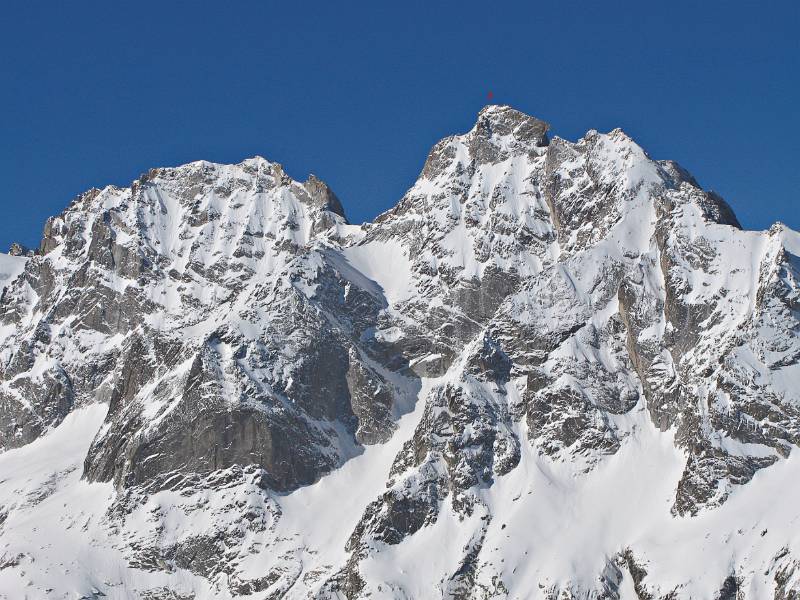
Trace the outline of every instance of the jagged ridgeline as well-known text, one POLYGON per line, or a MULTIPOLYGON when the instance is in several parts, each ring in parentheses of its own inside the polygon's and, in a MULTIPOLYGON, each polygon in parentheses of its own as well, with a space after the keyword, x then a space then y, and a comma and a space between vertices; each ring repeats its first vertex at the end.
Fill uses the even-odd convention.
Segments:
POLYGON ((201 162, 150 171, 127 188, 92 189, 47 223, 38 251, 16 246, 0 261, 0 598, 519 599, 791 599, 800 595, 800 235, 779 224, 764 232, 743 231, 729 206, 674 162, 653 160, 621 130, 588 133, 575 143, 550 135, 546 123, 505 106, 483 108, 472 131, 436 143, 418 179, 396 206, 369 224, 350 225, 336 195, 316 177, 294 182, 278 164, 257 157, 232 166, 201 162))

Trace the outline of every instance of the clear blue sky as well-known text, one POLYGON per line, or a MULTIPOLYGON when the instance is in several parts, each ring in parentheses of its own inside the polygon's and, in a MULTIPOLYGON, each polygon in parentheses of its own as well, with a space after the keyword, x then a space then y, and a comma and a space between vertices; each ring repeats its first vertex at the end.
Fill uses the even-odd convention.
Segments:
POLYGON ((327 181, 340 197, 352 222, 367 220, 393 205, 414 181, 431 145, 443 136, 469 130, 490 89, 497 103, 506 103, 550 122, 556 135, 574 140, 591 128, 606 131, 620 125, 655 157, 679 160, 705 186, 726 196, 747 228, 764 228, 779 219, 800 230, 800 3, 795 1, 755 2, 573 2, 397 2, 391 8, 379 2, 38 2, 5 2, 0 19, 0 177, 0 249, 16 240, 36 246, 46 217, 61 211, 75 195, 93 186, 126 185, 148 168, 204 159, 233 163, 256 153, 283 164, 290 175, 303 180, 310 171, 327 181))

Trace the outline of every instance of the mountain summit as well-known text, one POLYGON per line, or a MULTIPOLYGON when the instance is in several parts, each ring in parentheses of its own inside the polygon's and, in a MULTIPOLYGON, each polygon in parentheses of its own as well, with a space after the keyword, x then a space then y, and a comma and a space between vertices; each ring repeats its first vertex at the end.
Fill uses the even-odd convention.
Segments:
POLYGON ((795 598, 800 588, 800 234, 778 224, 766 232, 743 231, 730 207, 674 162, 654 160, 623 131, 590 132, 574 143, 549 134, 549 124, 503 105, 482 109, 472 130, 435 144, 418 179, 396 206, 370 223, 350 225, 337 195, 316 177, 294 182, 277 163, 257 157, 232 166, 201 162, 150 171, 127 188, 91 189, 46 223, 39 251, 0 258, 0 598, 413 598, 672 599, 795 598))

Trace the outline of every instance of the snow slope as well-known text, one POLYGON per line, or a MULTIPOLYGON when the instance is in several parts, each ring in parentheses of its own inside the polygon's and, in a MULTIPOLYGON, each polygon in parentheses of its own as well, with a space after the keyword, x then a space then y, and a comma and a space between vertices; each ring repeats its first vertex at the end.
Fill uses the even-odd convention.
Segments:
POLYGON ((4 288, 18 276, 21 274, 25 267, 27 261, 27 257, 21 256, 14 256, 0 252, 0 288, 4 288))

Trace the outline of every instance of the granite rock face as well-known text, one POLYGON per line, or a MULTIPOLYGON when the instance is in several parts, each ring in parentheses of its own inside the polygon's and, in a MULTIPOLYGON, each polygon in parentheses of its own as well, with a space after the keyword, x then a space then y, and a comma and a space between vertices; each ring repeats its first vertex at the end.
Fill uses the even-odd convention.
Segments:
MULTIPOLYGON (((78 489, 103 490, 103 501, 82 513, 88 544, 114 554, 97 579, 86 562, 73 566, 64 586, 84 597, 431 598, 791 598, 798 593, 800 535, 788 525, 799 488, 776 500, 770 493, 776 473, 792 473, 800 429, 800 235, 779 224, 765 232, 743 231, 730 207, 674 162, 653 160, 622 131, 590 132, 576 143, 550 136, 548 124, 506 106, 488 106, 471 131, 436 143, 417 181, 395 207, 364 226, 349 225, 337 196, 318 178, 294 182, 278 164, 257 157, 232 166, 202 162, 150 171, 127 188, 92 189, 47 223, 39 250, 14 249, 0 304, 0 465, 46 445, 103 407, 103 421, 74 441, 79 451, 41 481, 28 477, 29 498, 59 497, 78 489), (701 547, 722 558, 696 576, 693 561, 665 560, 661 547, 701 547), (572 523, 580 523, 593 543, 574 542, 572 523), (414 555, 427 557, 413 572, 403 570, 414 555), (771 501, 781 505, 764 518, 759 507, 771 501)), ((14 589, 2 573, 24 573, 38 594, 58 596, 47 574, 55 554, 37 554, 15 535, 15 523, 34 520, 40 499, 0 505, 0 589, 14 589)), ((74 498, 65 496, 60 523, 76 521, 74 498)))

